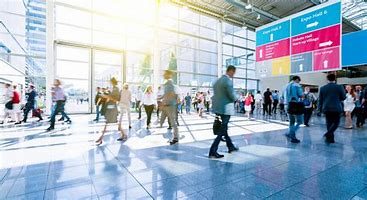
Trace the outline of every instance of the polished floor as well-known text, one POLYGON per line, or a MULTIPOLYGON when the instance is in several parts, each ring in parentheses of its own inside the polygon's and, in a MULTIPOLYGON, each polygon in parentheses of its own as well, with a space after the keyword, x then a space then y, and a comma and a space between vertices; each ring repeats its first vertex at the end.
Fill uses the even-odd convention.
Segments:
POLYGON ((228 155, 224 142, 218 151, 226 156, 221 160, 207 159, 208 150, 213 138, 211 129, 213 117, 208 115, 203 118, 193 115, 180 115, 180 144, 172 146, 167 145, 171 134, 165 127, 159 128, 155 124, 149 131, 145 129, 144 120, 137 120, 133 114, 134 124, 128 141, 124 143, 116 141, 118 134, 115 126, 111 126, 101 146, 96 147, 94 143, 104 123, 92 123, 93 115, 73 115, 71 125, 58 122, 54 132, 46 132, 47 122, 40 123, 33 122, 19 126, 4 125, 0 127, 0 199, 69 199, 207 199, 290 199, 294 200, 303 199, 352 199, 356 200, 367 199, 367 128, 350 130, 340 128, 336 135, 336 144, 326 145, 321 138, 325 129, 322 118, 314 117, 310 128, 302 127, 298 133, 301 144, 290 144, 283 135, 287 130, 287 122, 272 118, 264 118, 260 115, 258 119, 247 120, 240 116, 232 117, 230 125, 230 134, 240 151, 228 155))

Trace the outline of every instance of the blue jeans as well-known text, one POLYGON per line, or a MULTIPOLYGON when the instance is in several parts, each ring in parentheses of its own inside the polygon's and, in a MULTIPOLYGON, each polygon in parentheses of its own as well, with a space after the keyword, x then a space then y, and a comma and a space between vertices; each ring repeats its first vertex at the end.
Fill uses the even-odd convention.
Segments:
POLYGON ((65 102, 58 102, 53 106, 52 110, 50 123, 50 127, 52 127, 53 128, 55 124, 55 119, 57 114, 60 112, 63 118, 66 118, 69 122, 70 118, 69 117, 64 111, 65 102))
POLYGON ((189 114, 191 109, 191 104, 187 105, 186 106, 186 113, 189 114))
POLYGON ((219 115, 221 118, 222 123, 221 130, 221 134, 218 134, 213 143, 210 149, 209 155, 213 155, 213 154, 217 153, 218 147, 222 137, 224 136, 226 141, 226 144, 229 150, 234 149, 234 146, 232 142, 230 137, 228 135, 228 124, 231 116, 229 115, 225 115, 219 114, 219 115))
POLYGON ((99 119, 100 113, 100 105, 96 105, 96 121, 100 120, 99 119))
POLYGON ((303 115, 293 115, 289 114, 289 136, 292 138, 296 138, 296 133, 299 128, 299 127, 303 122, 303 115))

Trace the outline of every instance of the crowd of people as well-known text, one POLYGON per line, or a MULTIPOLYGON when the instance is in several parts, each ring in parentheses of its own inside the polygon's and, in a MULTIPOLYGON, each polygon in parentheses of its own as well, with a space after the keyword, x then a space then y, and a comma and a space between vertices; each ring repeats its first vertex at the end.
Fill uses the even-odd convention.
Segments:
MULTIPOLYGON (((133 93, 127 83, 123 83, 121 90, 118 86, 118 80, 114 78, 110 79, 111 89, 97 87, 95 98, 96 115, 95 122, 99 122, 102 115, 105 119, 105 124, 100 135, 96 141, 97 146, 102 144, 104 135, 109 124, 116 124, 120 135, 117 141, 124 141, 128 139, 128 135, 122 126, 123 116, 127 115, 128 129, 132 128, 131 110, 135 109, 138 114, 138 120, 142 119, 142 108, 146 114, 146 129, 150 129, 152 125, 152 115, 156 110, 157 124, 161 128, 167 118, 168 124, 168 129, 172 130, 172 138, 168 141, 172 145, 179 142, 179 114, 183 114, 184 107, 187 115, 192 114, 192 107, 199 117, 212 111, 220 122, 220 128, 212 131, 219 132, 210 149, 209 157, 216 158, 224 157, 217 152, 220 141, 225 141, 230 153, 238 150, 231 141, 228 135, 228 123, 231 116, 235 114, 235 110, 239 113, 244 113, 247 120, 256 114, 267 116, 276 115, 280 110, 280 115, 286 116, 289 122, 289 130, 285 135, 293 144, 301 141, 295 136, 301 124, 310 126, 311 117, 317 109, 317 115, 325 114, 327 131, 324 136, 327 143, 335 143, 334 134, 340 123, 341 114, 345 116, 345 129, 353 129, 353 117, 357 117, 355 127, 359 128, 363 127, 367 114, 367 87, 363 90, 362 86, 345 85, 345 87, 336 83, 336 75, 331 73, 327 75, 328 84, 320 88, 318 95, 312 93, 310 86, 302 87, 300 76, 293 76, 291 81, 280 91, 267 88, 263 93, 259 91, 253 92, 240 92, 236 97, 231 79, 237 70, 234 66, 228 66, 226 74, 219 78, 213 86, 213 96, 210 90, 197 92, 193 95, 189 92, 185 95, 181 94, 179 89, 172 79, 174 72, 166 70, 163 76, 165 83, 157 88, 156 92, 152 86, 146 86, 144 92, 140 86, 133 93)), ((37 91, 33 85, 29 85, 25 93, 26 97, 23 105, 21 95, 16 86, 5 83, 4 98, 5 106, 3 119, 0 124, 12 122, 16 125, 27 122, 31 110, 33 117, 37 117, 38 121, 42 121, 42 111, 37 105, 37 91)), ((67 98, 60 81, 56 79, 51 89, 52 103, 50 113, 50 126, 46 129, 51 132, 55 127, 56 115, 61 114, 59 121, 72 122, 65 110, 67 98)))

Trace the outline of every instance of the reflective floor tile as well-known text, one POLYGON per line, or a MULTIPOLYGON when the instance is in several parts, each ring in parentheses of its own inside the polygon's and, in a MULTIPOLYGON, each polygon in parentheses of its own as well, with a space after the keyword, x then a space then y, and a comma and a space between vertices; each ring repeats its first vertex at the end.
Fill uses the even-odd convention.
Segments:
POLYGON ((99 197, 100 200, 133 200, 131 199, 138 200, 152 200, 153 198, 141 187, 135 187, 137 188, 132 188, 125 190, 117 191, 100 196, 99 197))
POLYGON ((40 200, 44 198, 44 191, 40 191, 38 192, 29 193, 25 194, 11 197, 5 198, 8 200, 40 200))
POLYGON ((96 198, 94 197, 98 195, 97 194, 92 183, 86 182, 88 183, 83 183, 71 185, 66 186, 52 189, 46 190, 45 195, 45 200, 69 199, 89 199, 96 198))
POLYGON ((297 192, 292 191, 288 189, 281 191, 265 199, 272 200, 289 200, 312 200, 312 198, 308 197, 297 192))

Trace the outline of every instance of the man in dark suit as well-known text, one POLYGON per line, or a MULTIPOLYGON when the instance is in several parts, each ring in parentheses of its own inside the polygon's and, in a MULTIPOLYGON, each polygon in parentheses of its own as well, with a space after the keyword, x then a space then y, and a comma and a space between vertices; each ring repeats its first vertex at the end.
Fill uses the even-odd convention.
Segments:
POLYGON ((327 77, 329 83, 320 88, 319 101, 319 106, 320 112, 324 112, 326 119, 327 131, 324 135, 326 143, 335 143, 334 136, 334 131, 338 128, 340 121, 340 116, 343 111, 342 103, 346 97, 346 94, 343 86, 336 84, 336 78, 335 74, 328 74, 327 77))
POLYGON ((217 153, 218 146, 223 136, 224 136, 229 153, 239 150, 233 144, 230 137, 228 135, 228 125, 231 115, 234 115, 234 103, 236 99, 234 93, 233 84, 231 79, 234 75, 237 69, 231 65, 227 67, 226 74, 217 80, 213 87, 214 93, 212 100, 212 109, 214 113, 220 117, 222 122, 220 134, 218 134, 213 143, 210 149, 209 158, 221 158, 225 156, 217 153))
POLYGON ((35 99, 37 95, 37 94, 33 85, 31 85, 29 86, 29 90, 26 94, 27 98, 27 102, 24 108, 24 117, 22 121, 25 123, 27 122, 28 115, 30 111, 33 111, 35 115, 35 116, 39 118, 39 121, 43 120, 43 119, 40 113, 36 111, 35 110, 35 104, 36 100, 35 99))

